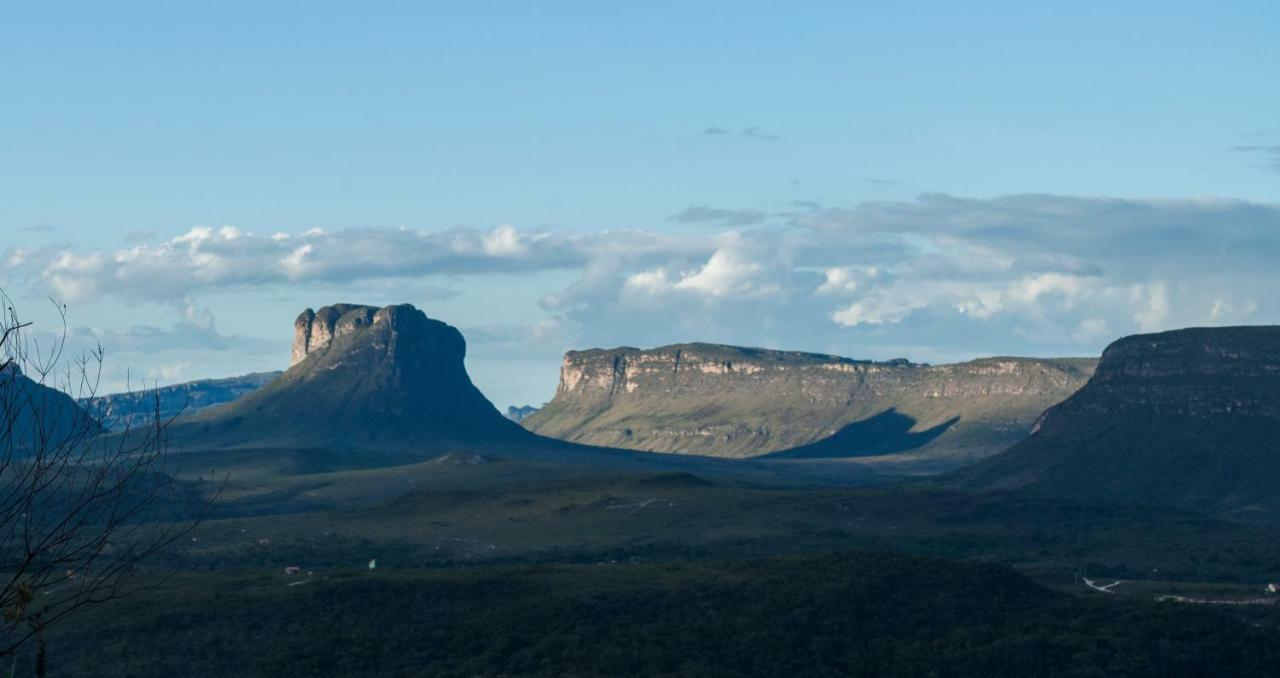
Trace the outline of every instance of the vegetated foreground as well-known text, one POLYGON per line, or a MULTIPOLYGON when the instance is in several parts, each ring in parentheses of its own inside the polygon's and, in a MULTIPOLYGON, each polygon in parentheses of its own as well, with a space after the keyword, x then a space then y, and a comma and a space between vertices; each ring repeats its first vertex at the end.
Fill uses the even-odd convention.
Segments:
POLYGON ((1267 675, 1276 654, 1280 606, 1199 606, 1154 600, 1164 589, 1154 581, 1138 595, 1099 593, 1074 580, 1074 574, 1141 580, 1156 578, 1238 582, 1243 591, 1280 573, 1280 542, 1269 528, 1223 523, 1193 514, 916 488, 763 487, 691 475, 602 473, 515 460, 449 455, 423 464, 372 470, 291 473, 292 461, 231 483, 221 518, 202 526, 194 539, 143 576, 159 587, 93 610, 48 638, 55 675, 775 675, 786 672, 804 675, 1267 675), (309 507, 287 500, 311 494, 309 507))
POLYGON ((184 575, 164 582, 159 589, 102 610, 57 634, 59 675, 173 675, 235 676, 394 675, 522 675, 567 676, 636 675, 977 676, 1268 675, 1280 661, 1275 626, 1201 607, 1082 598, 1049 591, 1005 567, 872 553, 854 552, 734 563, 698 562, 657 565, 485 566, 409 571, 343 570, 312 575, 238 574, 184 575))

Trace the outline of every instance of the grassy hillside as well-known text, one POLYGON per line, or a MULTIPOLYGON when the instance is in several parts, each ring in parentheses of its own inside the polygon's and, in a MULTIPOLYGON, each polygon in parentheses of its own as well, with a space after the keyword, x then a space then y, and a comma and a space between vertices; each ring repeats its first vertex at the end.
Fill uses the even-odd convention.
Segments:
POLYGON ((994 358, 953 365, 926 366, 897 361, 881 363, 813 354, 687 343, 653 350, 624 349, 571 352, 566 357, 556 398, 521 423, 540 434, 581 443, 644 450, 735 457, 757 456, 826 441, 823 447, 809 450, 827 457, 863 457, 887 454, 905 454, 960 462, 989 455, 1024 438, 1041 412, 1073 393, 1092 372, 1093 360, 994 358))

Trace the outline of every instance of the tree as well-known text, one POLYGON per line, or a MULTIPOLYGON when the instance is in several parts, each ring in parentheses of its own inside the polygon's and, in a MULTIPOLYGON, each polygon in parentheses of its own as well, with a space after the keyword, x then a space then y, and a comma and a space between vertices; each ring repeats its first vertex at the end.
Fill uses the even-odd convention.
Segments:
POLYGON ((43 630, 87 606, 123 596, 147 584, 138 578, 140 563, 190 534, 216 496, 174 480, 165 439, 166 421, 160 420, 158 398, 150 398, 157 410, 145 425, 133 426, 131 414, 121 415, 122 430, 112 432, 81 404, 96 394, 102 371, 104 351, 100 346, 78 356, 63 355, 67 346, 66 308, 56 304, 61 330, 41 341, 11 306, 8 296, 0 294, 0 442, 0 653, 8 656, 33 638, 40 639, 38 666, 43 666, 43 630))

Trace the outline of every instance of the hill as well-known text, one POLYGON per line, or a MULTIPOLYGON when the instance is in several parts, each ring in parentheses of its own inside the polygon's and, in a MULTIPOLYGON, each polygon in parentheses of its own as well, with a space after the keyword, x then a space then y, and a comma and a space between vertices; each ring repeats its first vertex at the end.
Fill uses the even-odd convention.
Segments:
POLYGON ((76 450, 79 445, 90 442, 102 432, 101 424, 73 398, 62 391, 26 376, 17 363, 9 363, 0 368, 0 472, 6 470, 9 461, 39 452, 60 449, 63 453, 76 450))
POLYGON ((279 378, 235 401, 177 420, 171 429, 176 439, 187 445, 207 448, 262 447, 306 447, 376 451, 420 452, 457 445, 505 443, 532 439, 530 434, 500 414, 471 382, 464 367, 465 343, 458 330, 409 305, 382 307, 339 304, 303 312, 296 320, 292 365, 279 378))
POLYGON ((1092 379, 1078 393, 1045 413, 1033 436, 1005 452, 948 478, 948 483, 976 489, 1022 489, 1049 495, 1185 507, 1238 518, 1280 516, 1280 502, 1274 490, 1280 485, 1280 327, 1229 327, 1188 329, 1122 338, 1107 348, 1092 379))
POLYGON ((269 383, 281 375, 279 371, 246 374, 235 377, 192 381, 153 389, 112 394, 85 399, 82 404, 97 416, 108 428, 119 429, 127 425, 136 426, 150 424, 156 417, 157 397, 160 421, 165 421, 183 415, 188 415, 232 401, 269 383))
POLYGON ((581 443, 660 452, 678 452, 740 458, 776 453, 791 458, 870 456, 910 452, 918 455, 959 460, 987 456, 1025 438, 1039 414, 1083 385, 1095 365, 1092 359, 991 358, 951 365, 921 365, 902 360, 875 362, 828 355, 705 344, 684 344, 644 350, 629 347, 568 352, 564 359, 555 399, 522 422, 535 433, 581 443))

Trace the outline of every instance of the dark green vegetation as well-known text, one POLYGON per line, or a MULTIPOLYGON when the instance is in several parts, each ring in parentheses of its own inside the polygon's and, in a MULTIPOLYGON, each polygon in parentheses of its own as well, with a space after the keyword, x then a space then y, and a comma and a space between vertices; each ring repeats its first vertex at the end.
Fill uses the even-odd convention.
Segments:
POLYGON ((994 360, 937 368, 855 361, 754 351, 729 360, 702 345, 677 349, 675 369, 638 351, 598 372, 565 367, 562 392, 609 393, 602 419, 653 378, 675 390, 632 402, 679 409, 701 397, 704 378, 738 380, 716 406, 762 407, 750 380, 771 375, 800 396, 772 400, 785 418, 864 407, 868 416, 842 425, 839 435, 760 460, 732 460, 587 447, 535 436, 501 417, 466 378, 458 332, 410 308, 339 305, 299 317, 293 365, 284 376, 248 397, 177 423, 186 450, 176 477, 195 495, 229 477, 213 515, 185 542, 152 560, 145 582, 158 587, 94 610, 49 637, 55 675, 645 675, 1086 676, 1273 675, 1280 662, 1280 608, 1262 593, 1264 583, 1280 581, 1280 529, 1275 522, 1228 520, 1268 514, 1260 486, 1242 480, 1258 466, 1277 467, 1254 443, 1267 435, 1276 402, 1270 334, 1195 334, 1139 338, 1111 347, 1095 381, 1046 417, 1037 436, 993 460, 940 482, 870 477, 850 454, 910 455, 949 438, 985 406, 995 415, 1070 381, 1072 362, 994 360), (813 385, 828 373, 864 384, 837 399, 813 385), (1254 511, 1226 511, 1217 490, 1225 478, 1254 511), (903 387, 902 409, 872 411, 889 382, 903 387), (1166 501, 1173 478, 1186 478, 1183 502, 1166 501), (1235 604, 1189 604, 1165 596, 1235 604), (962 405, 969 414, 936 419, 962 405), (938 379, 910 381, 938 369, 938 379))
POLYGON ((497 460, 472 465, 464 458, 454 457, 408 466, 273 478, 267 474, 229 486, 221 510, 226 517, 202 525, 196 542, 165 563, 181 569, 237 568, 249 565, 272 569, 291 563, 333 568, 377 557, 396 567, 429 567, 473 563, 694 559, 759 556, 861 547, 961 559, 995 559, 1039 576, 1066 577, 1078 570, 1123 578, 1253 582, 1280 580, 1280 533, 1271 528, 1218 521, 1196 514, 1001 494, 983 495, 909 487, 845 489, 793 486, 767 487, 677 473, 635 475, 529 462, 497 460))
POLYGON ((950 483, 976 489, 1019 489, 1049 496, 1150 505, 1171 505, 1243 520, 1275 521, 1280 509, 1280 357, 1280 327, 1239 327, 1185 330, 1128 337, 1112 344, 1104 353, 1093 378, 1081 391, 1047 412, 1037 434, 996 457, 956 473, 950 483))
POLYGON ((87 399, 83 403, 101 423, 112 429, 120 429, 127 425, 137 427, 145 426, 158 415, 163 422, 178 416, 191 414, 232 401, 269 383, 283 373, 277 371, 249 374, 231 378, 200 380, 151 389, 99 396, 87 399))
POLYGON ((96 611, 52 637, 54 673, 69 676, 113 674, 232 676, 398 675, 403 676, 535 675, 540 676, 666 675, 943 676, 1135 676, 1272 675, 1280 660, 1274 616, 1098 597, 1087 600, 1046 590, 1006 567, 857 552, 733 563, 716 562, 628 565, 474 567, 405 572, 343 570, 307 575, 185 575, 163 582, 158 589, 96 611))
POLYGON ((703 344, 685 344, 646 350, 627 348, 570 352, 566 354, 555 399, 522 422, 533 432, 570 441, 630 449, 743 458, 805 446, 798 456, 863 457, 893 455, 953 466, 997 452, 1024 438, 1039 415, 1083 385, 1094 367, 1092 359, 991 358, 953 365, 923 366, 903 360, 872 362, 826 355, 703 344))

